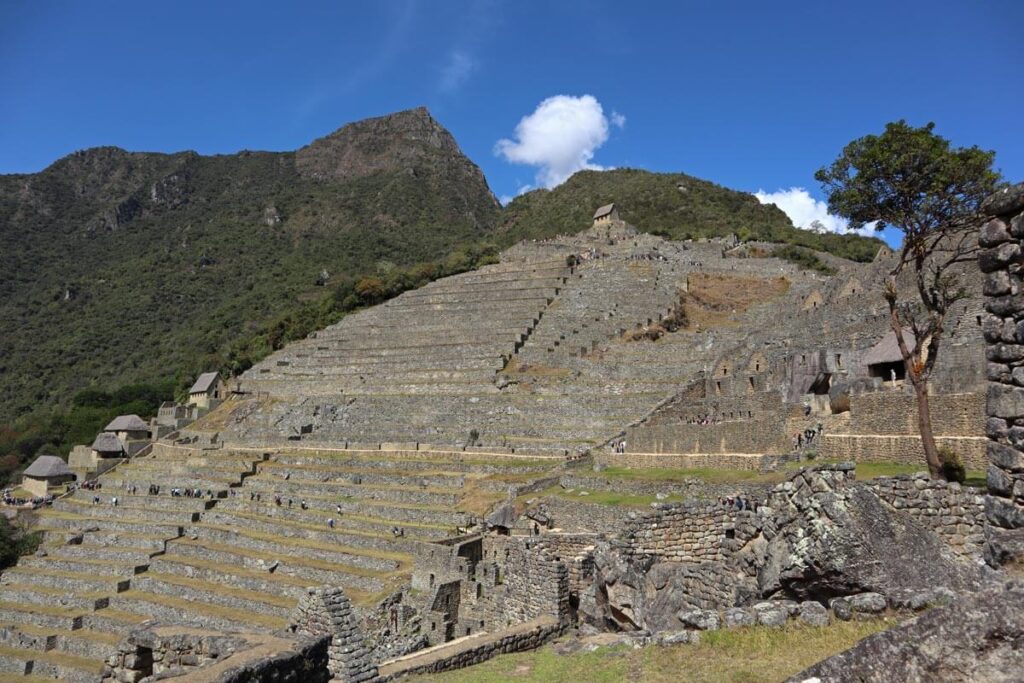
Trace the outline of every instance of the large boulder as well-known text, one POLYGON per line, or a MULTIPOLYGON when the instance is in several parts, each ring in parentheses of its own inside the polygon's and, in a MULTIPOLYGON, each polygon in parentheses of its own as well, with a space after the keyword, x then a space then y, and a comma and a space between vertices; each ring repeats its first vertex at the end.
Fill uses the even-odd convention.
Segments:
POLYGON ((934 683, 977 681, 999 683, 1024 680, 1024 586, 1016 585, 963 597, 947 607, 935 608, 892 629, 870 636, 848 650, 818 663, 789 679, 790 683, 835 683, 849 681, 864 683, 901 683, 905 681, 927 681, 934 683))
POLYGON ((827 601, 830 597, 870 592, 888 595, 909 591, 921 591, 944 585, 957 591, 978 589, 985 580, 982 567, 958 556, 937 535, 914 522, 912 518, 889 507, 869 487, 855 482, 846 468, 822 469, 804 471, 774 489, 768 501, 774 513, 772 524, 766 526, 767 548, 764 561, 757 571, 758 586, 763 596, 781 594, 798 599, 827 601))
POLYGON ((601 544, 594 551, 594 577, 586 595, 581 596, 579 612, 581 619, 595 626, 617 630, 648 630, 654 632, 678 630, 681 625, 690 625, 684 619, 681 624, 680 613, 725 608, 747 601, 756 591, 753 581, 734 568, 723 563, 687 564, 654 560, 648 556, 628 557, 609 544, 601 544))

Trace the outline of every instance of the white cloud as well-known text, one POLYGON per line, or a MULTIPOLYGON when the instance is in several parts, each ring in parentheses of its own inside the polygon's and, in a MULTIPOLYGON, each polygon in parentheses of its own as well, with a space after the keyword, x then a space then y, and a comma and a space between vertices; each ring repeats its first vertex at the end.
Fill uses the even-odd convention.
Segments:
POLYGON ((499 198, 499 202, 504 206, 508 205, 514 198, 518 197, 535 188, 530 184, 521 184, 514 195, 501 195, 499 198))
MULTIPOLYGON (((495 147, 495 153, 510 162, 539 167, 536 176, 536 185, 550 188, 559 185, 577 171, 586 169, 603 171, 603 167, 591 162, 596 150, 606 142, 609 136, 609 121, 597 99, 590 95, 579 96, 558 95, 546 99, 539 104, 534 112, 522 118, 515 129, 515 140, 500 139, 495 147)), ((613 122, 620 127, 625 124, 625 117, 613 113, 613 122)))
POLYGON ((626 121, 626 117, 617 111, 613 110, 610 117, 611 123, 615 126, 619 128, 624 128, 626 121))
MULTIPOLYGON (((830 214, 826 203, 812 197, 807 190, 801 187, 792 187, 769 193, 760 190, 753 195, 763 204, 774 204, 788 216, 795 226, 822 232, 833 232, 842 234, 849 231, 847 219, 830 214)), ((873 223, 856 232, 871 232, 873 228, 873 223)))
POLYGON ((447 62, 441 71, 439 85, 440 91, 449 93, 459 89, 478 67, 477 62, 472 55, 463 50, 453 50, 449 55, 447 62))

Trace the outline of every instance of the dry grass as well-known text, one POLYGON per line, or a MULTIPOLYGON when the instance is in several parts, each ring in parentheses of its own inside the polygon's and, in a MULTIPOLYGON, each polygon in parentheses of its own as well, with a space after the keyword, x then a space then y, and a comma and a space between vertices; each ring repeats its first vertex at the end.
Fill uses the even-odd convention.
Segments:
POLYGON ((704 329, 734 325, 733 316, 744 312, 755 305, 768 302, 786 293, 791 283, 785 278, 758 278, 702 273, 693 273, 688 278, 685 312, 688 323, 687 329, 704 329))
POLYGON ((642 681, 646 683, 771 683, 784 680, 820 660, 849 648, 864 637, 890 626, 895 622, 877 621, 839 622, 824 629, 791 624, 781 629, 758 627, 703 633, 700 645, 654 646, 636 650, 624 647, 602 647, 594 651, 561 656, 550 645, 531 652, 500 656, 480 665, 456 671, 408 678, 409 683, 432 681, 439 683, 493 683, 508 681, 551 683, 562 681, 585 681, 589 683, 617 683, 627 681, 642 681))

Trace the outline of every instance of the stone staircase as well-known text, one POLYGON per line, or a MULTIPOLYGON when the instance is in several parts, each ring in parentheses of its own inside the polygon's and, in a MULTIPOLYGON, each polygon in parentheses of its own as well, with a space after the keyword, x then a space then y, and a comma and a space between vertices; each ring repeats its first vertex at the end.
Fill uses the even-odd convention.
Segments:
POLYGON ((205 451, 159 444, 152 455, 129 462, 100 477, 100 491, 77 491, 41 512, 37 527, 46 533, 42 552, 24 558, 0 576, 0 678, 34 676, 74 681, 97 681, 103 661, 124 635, 147 620, 213 630, 271 632, 285 626, 292 610, 309 585, 341 585, 357 605, 370 606, 410 577, 415 543, 446 538, 473 521, 474 513, 459 509, 467 494, 497 500, 505 480, 550 471, 560 460, 481 453, 403 451, 205 451), (198 488, 201 497, 171 496, 171 489, 198 488), (150 494, 150 484, 161 486, 159 494, 150 494))

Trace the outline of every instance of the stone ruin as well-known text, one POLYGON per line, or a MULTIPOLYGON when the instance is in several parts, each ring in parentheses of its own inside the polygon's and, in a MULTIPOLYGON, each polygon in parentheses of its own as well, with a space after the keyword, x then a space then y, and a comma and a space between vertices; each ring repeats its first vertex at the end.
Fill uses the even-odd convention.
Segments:
MULTIPOLYGON (((963 272, 976 294, 958 306, 935 378, 933 402, 939 443, 955 449, 970 469, 988 467, 988 492, 913 475, 858 481, 855 461, 921 462, 906 388, 867 363, 889 325, 877 287, 891 267, 891 253, 860 265, 821 255, 838 272, 826 277, 765 256, 771 245, 668 241, 628 229, 597 228, 571 237, 520 244, 502 254, 501 263, 444 279, 352 316, 274 354, 237 379, 237 393, 209 415, 98 477, 103 488, 65 496, 39 515, 45 546, 0 576, 0 672, 79 681, 135 681, 199 673, 206 679, 379 681, 471 665, 498 654, 536 647, 569 631, 616 631, 636 642, 689 643, 704 630, 799 620, 817 626, 862 615, 928 611, 902 627, 922 638, 965 613, 963 642, 989 650, 976 660, 989 669, 1014 655, 971 621, 978 610, 1004 605, 998 628, 1019 634, 1018 588, 1007 584, 1022 555, 1022 480, 1016 346, 1023 190, 1019 186, 985 204, 993 218, 981 229, 981 272, 963 272), (604 476, 604 467, 714 468, 766 471, 811 458, 854 461, 795 469, 781 484, 661 481, 604 476), (642 510, 586 502, 586 495, 614 494, 680 498, 642 510)), ((905 655, 889 638, 812 671, 822 681, 862 666, 864 657, 905 655)))

